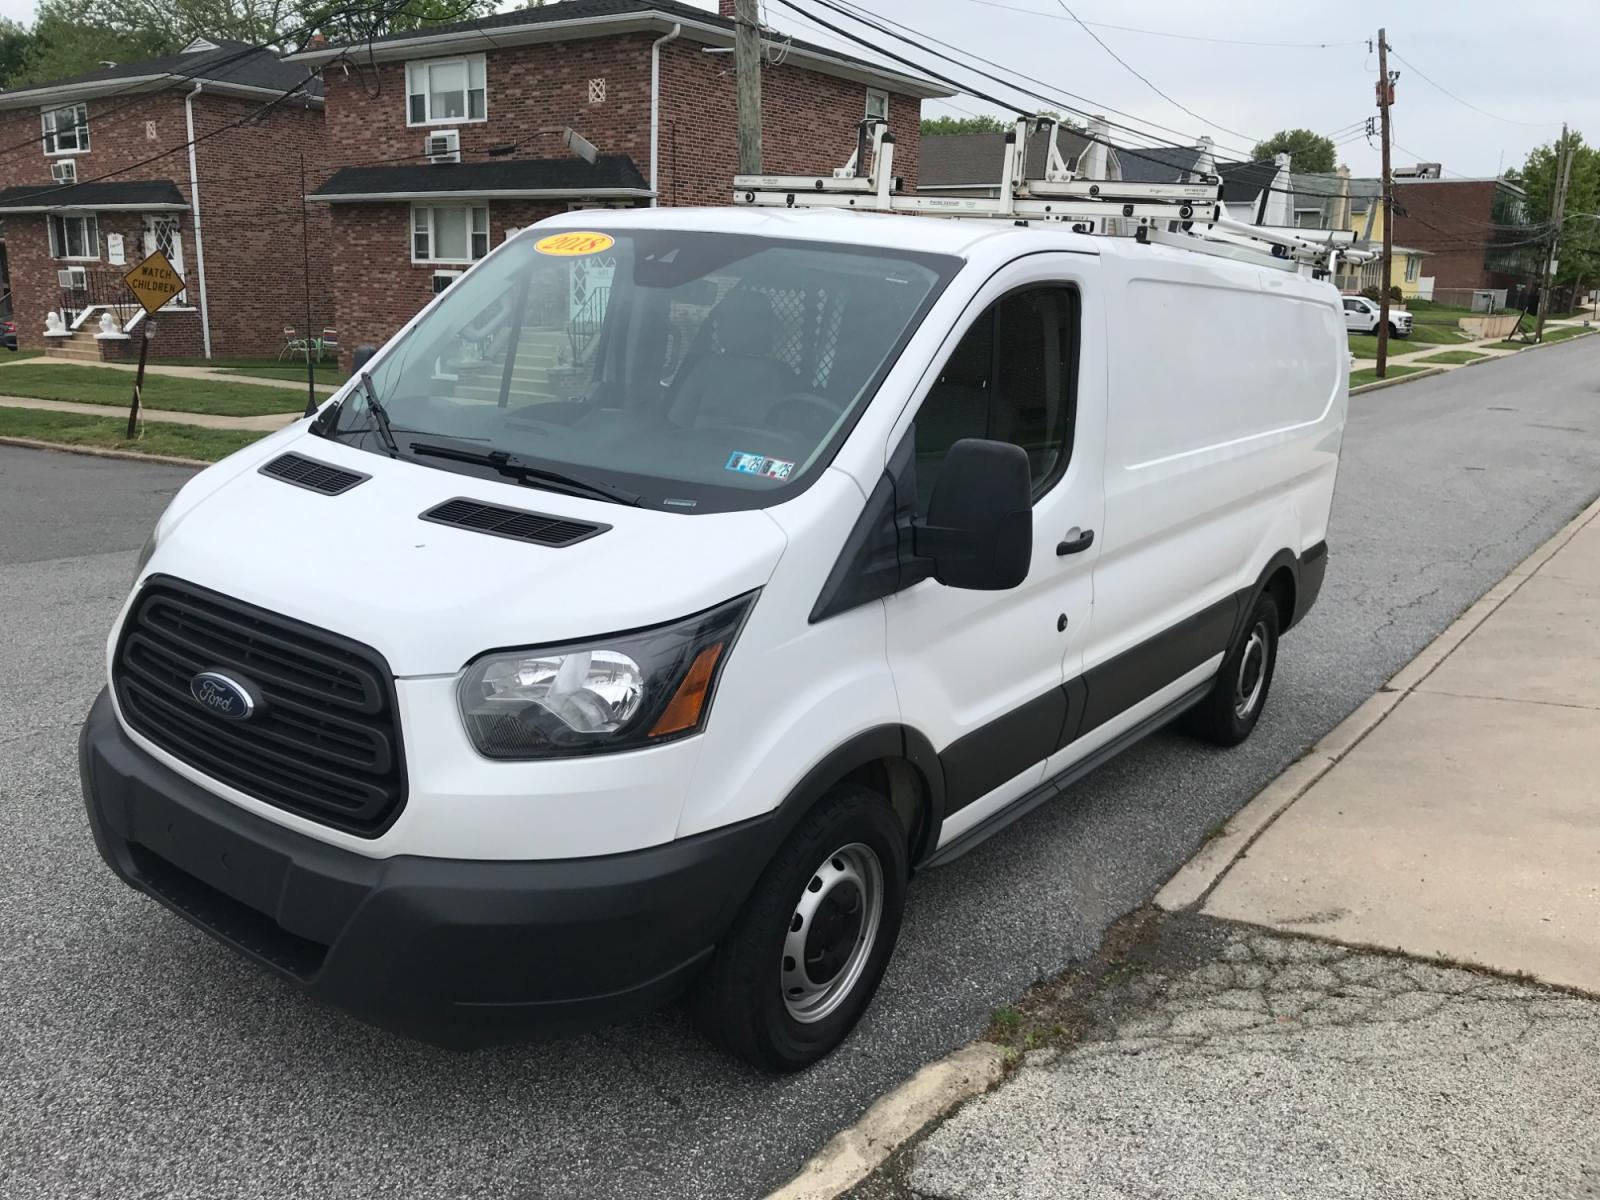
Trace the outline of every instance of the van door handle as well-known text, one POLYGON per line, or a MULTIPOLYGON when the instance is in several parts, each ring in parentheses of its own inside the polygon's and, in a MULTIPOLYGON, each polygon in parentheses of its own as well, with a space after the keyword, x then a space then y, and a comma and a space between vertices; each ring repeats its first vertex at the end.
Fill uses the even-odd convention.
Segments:
POLYGON ((1094 542, 1095 534, 1093 530, 1082 530, 1077 537, 1060 541, 1055 549, 1058 556, 1065 556, 1079 553, 1089 548, 1094 542))

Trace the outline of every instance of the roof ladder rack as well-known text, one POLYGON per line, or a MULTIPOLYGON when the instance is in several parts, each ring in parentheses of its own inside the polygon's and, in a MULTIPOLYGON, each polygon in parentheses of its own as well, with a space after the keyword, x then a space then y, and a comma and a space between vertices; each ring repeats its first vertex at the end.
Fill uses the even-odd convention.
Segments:
POLYGON ((927 216, 1068 223, 1075 232, 1106 236, 1133 234, 1145 243, 1165 245, 1319 275, 1333 271, 1339 256, 1360 262, 1370 255, 1347 248, 1354 235, 1330 230, 1319 240, 1229 220, 1221 198, 1222 180, 1216 175, 1200 175, 1189 182, 1155 183, 1079 178, 1062 157, 1057 142, 1059 119, 1045 115, 1021 118, 1007 135, 996 197, 985 198, 903 195, 903 181, 893 174, 895 140, 882 119, 868 118, 858 125, 857 146, 845 164, 826 175, 737 175, 734 180, 734 204, 745 206, 851 209, 927 216), (1028 146, 1035 131, 1047 133, 1044 178, 1028 179, 1028 146))

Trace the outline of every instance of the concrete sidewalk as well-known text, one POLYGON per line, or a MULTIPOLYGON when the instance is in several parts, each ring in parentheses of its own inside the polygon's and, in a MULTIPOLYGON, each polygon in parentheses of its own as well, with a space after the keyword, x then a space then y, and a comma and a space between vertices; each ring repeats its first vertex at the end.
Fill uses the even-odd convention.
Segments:
MULTIPOLYGON (((153 364, 146 365, 146 375, 162 375, 181 378, 233 383, 243 383, 298 392, 303 398, 307 390, 304 380, 286 380, 193 366, 153 364)), ((137 363, 83 361, 42 355, 23 359, 0 358, 0 370, 11 365, 88 367, 126 372, 137 372, 137 363)), ((319 395, 331 395, 340 385, 318 384, 315 389, 319 395)), ((287 365, 296 365, 292 359, 287 365)))
POLYGON ((1059 1196, 1204 1200, 1264 1197, 1600 1198, 1600 799, 1600 501, 1488 593, 1390 683, 1237 815, 1156 897, 1159 908, 1132 917, 1095 965, 1031 991, 991 1034, 1020 1056, 1019 1069, 995 1090, 965 1106, 850 1194, 863 1200, 1043 1200, 1059 1196))
MULTIPOLYGON (((145 421, 193 425, 209 428, 272 432, 301 419, 302 413, 296 412, 240 417, 145 408, 141 406, 140 415, 145 421)), ((127 406, 115 406, 0 395, 0 408, 30 409, 70 413, 126 420, 127 406)))
POLYGON ((1553 554, 1510 575, 1488 617, 1408 689, 1384 718, 1266 830, 1212 890, 1203 908, 1210 915, 1424 956, 1438 956, 1600 993, 1600 520, 1593 508, 1553 554))

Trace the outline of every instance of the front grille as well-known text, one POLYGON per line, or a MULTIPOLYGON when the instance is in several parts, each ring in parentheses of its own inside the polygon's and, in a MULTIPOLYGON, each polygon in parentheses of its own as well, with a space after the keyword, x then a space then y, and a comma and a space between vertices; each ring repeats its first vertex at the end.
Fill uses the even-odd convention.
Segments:
POLYGON ((406 800, 406 783, 391 673, 381 655, 360 643, 169 577, 155 576, 142 588, 123 628, 114 662, 113 683, 123 716, 134 730, 196 769, 265 802, 361 836, 376 836, 392 823, 406 800), (228 720, 201 706, 190 693, 190 680, 202 671, 219 671, 254 685, 262 701, 248 720, 228 720))
POLYGON ((456 498, 440 504, 419 515, 423 520, 521 541, 555 547, 567 546, 605 532, 610 526, 506 507, 463 498, 456 498))

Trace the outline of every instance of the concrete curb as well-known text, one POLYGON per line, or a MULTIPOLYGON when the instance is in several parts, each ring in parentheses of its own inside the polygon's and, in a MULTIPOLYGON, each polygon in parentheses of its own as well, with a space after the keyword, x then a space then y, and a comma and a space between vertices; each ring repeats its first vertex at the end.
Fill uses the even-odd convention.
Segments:
MULTIPOLYGON (((1483 365, 1508 358, 1530 350, 1544 349, 1574 342, 1600 331, 1596 329, 1587 334, 1580 334, 1570 338, 1529 344, 1515 349, 1506 350, 1502 349, 1478 351, 1486 356, 1473 362, 1453 365, 1440 364, 1397 378, 1379 380, 1350 389, 1349 395, 1356 395, 1409 382, 1430 376, 1483 365)), ((1470 345, 1444 346, 1440 350, 1460 349, 1465 350, 1473 349, 1470 345)), ((1394 363, 1393 365, 1423 365, 1419 363, 1394 363)))
POLYGON ((0 436, 0 445, 7 445, 99 457, 203 468, 215 465, 209 461, 182 457, 157 455, 89 446, 71 445, 15 436, 0 436))
POLYGON ((766 1200, 831 1200, 863 1180, 922 1129, 960 1103, 993 1087, 1003 1076, 1004 1049, 991 1043, 974 1042, 921 1069, 915 1076, 875 1101, 854 1125, 833 1137, 790 1182, 771 1194, 766 1200))
POLYGON ((1548 560, 1587 524, 1600 516, 1600 500, 1595 501, 1473 603, 1447 628, 1387 682, 1233 816, 1158 892, 1153 903, 1168 912, 1198 907, 1271 824, 1344 758, 1548 560))

